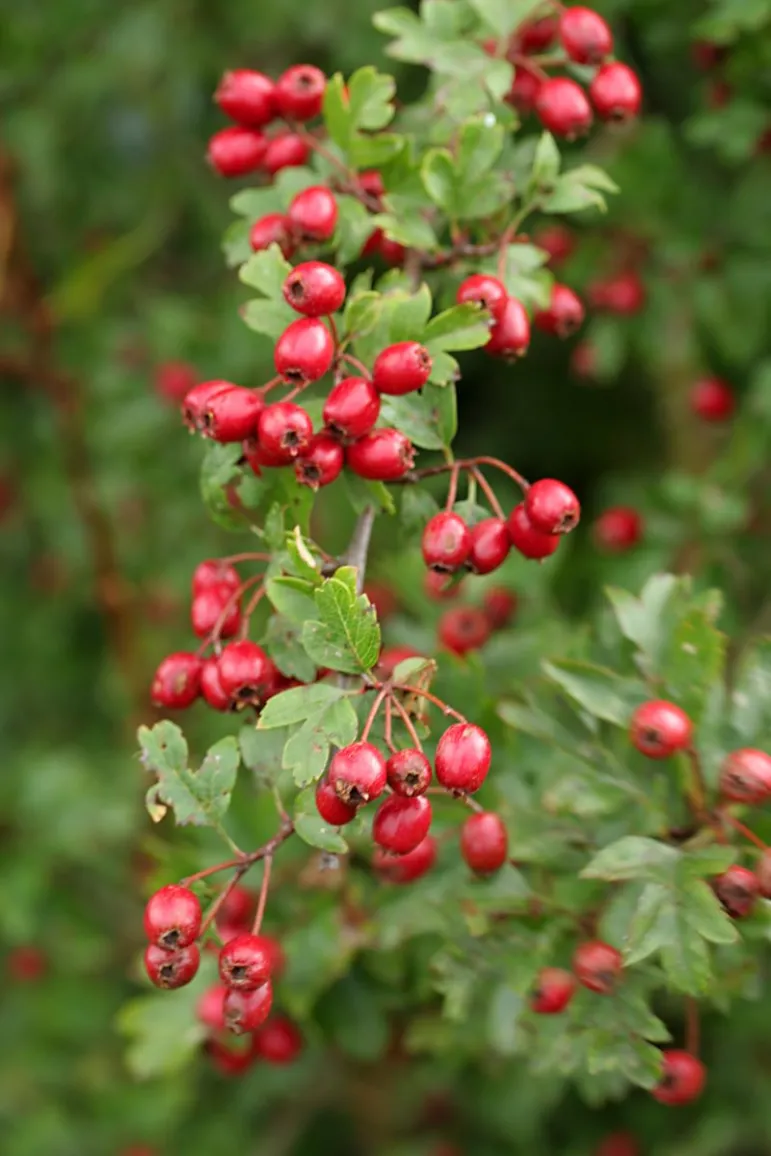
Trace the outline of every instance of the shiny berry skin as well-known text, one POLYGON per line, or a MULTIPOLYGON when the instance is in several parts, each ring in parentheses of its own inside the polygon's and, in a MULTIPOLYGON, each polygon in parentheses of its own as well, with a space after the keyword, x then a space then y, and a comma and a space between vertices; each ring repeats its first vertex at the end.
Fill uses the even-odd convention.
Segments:
POLYGON ((197 373, 192 366, 184 362, 171 361, 159 365, 155 372, 155 387, 158 394, 164 399, 170 402, 182 402, 190 390, 195 386, 197 379, 197 373))
POLYGON ((530 323, 526 310, 519 300, 510 296, 506 302, 500 318, 492 327, 490 338, 484 348, 489 355, 509 359, 516 359, 526 353, 530 342, 530 323))
POLYGON ((637 545, 642 538, 643 528, 643 521, 639 513, 631 507, 612 507, 603 512, 594 523, 593 534, 596 544, 604 551, 610 553, 623 553, 637 545))
POLYGON ((565 8, 559 20, 558 33, 565 52, 572 61, 579 64, 597 65, 613 52, 613 37, 610 29, 605 20, 594 10, 584 7, 565 8))
POLYGON ((548 254, 549 258, 548 264, 550 268, 555 268, 570 258, 575 248, 575 242, 573 234, 568 228, 562 225, 556 224, 546 227, 538 232, 534 239, 534 243, 548 254))
POLYGON ((558 22, 553 16, 529 20, 520 26, 516 35, 516 39, 519 50, 526 54, 533 54, 538 53, 549 47, 557 36, 558 28, 558 22))
POLYGON ((223 1031, 225 1026, 223 1010, 224 1001, 229 989, 220 984, 214 984, 205 991, 198 1000, 196 1007, 196 1018, 202 1023, 214 1031, 223 1031))
POLYGON ((442 511, 433 516, 425 526, 422 537, 422 550, 423 558, 427 566, 441 573, 452 573, 464 564, 468 556, 471 543, 470 531, 464 520, 459 515, 449 511, 442 511))
POLYGON ((214 586, 228 585, 233 591, 240 586, 241 582, 240 576, 234 566, 216 559, 207 559, 198 564, 193 573, 191 585, 193 597, 214 586))
POLYGON ((541 479, 531 485, 526 496, 524 504, 528 519, 533 528, 544 534, 561 534, 569 532, 577 525, 580 519, 580 504, 574 492, 562 482, 554 479, 541 479))
POLYGON ((334 313, 342 307, 346 294, 346 287, 344 279, 338 270, 329 264, 318 261, 309 261, 297 265, 287 277, 282 288, 283 297, 291 307, 298 312, 310 317, 317 317, 334 313))
POLYGON ((771 796, 771 756, 760 750, 751 748, 743 748, 730 753, 725 759, 721 767, 719 785, 721 795, 726 801, 755 805, 761 804, 771 796))
POLYGON ((430 801, 423 795, 412 797, 402 797, 394 794, 380 804, 373 818, 372 833, 374 842, 384 849, 397 854, 406 854, 415 849, 428 834, 431 822, 432 812, 430 801))
POLYGON ((511 86, 504 98, 505 102, 517 110, 524 116, 532 112, 543 82, 538 74, 523 64, 517 64, 515 68, 511 86))
POLYGON ((490 630, 488 619, 481 609, 471 606, 463 606, 450 608, 441 617, 438 626, 438 637, 443 646, 451 652, 461 657, 471 652, 481 649, 489 638, 490 630))
POLYGON ((199 695, 201 685, 202 663, 198 656, 189 652, 176 652, 169 655, 161 661, 154 675, 151 692, 151 699, 154 705, 171 709, 183 709, 191 705, 199 695))
POLYGON ((549 556, 557 550, 560 542, 560 536, 555 534, 546 534, 534 527, 528 518, 524 501, 513 509, 507 521, 507 526, 512 546, 516 549, 525 557, 531 559, 541 559, 549 556))
POLYGON ((225 72, 214 95, 215 102, 226 115, 243 126, 254 128, 263 127, 273 119, 276 113, 275 84, 269 77, 260 72, 246 69, 240 69, 225 72))
POLYGON ((556 136, 571 140, 587 132, 591 126, 593 118, 592 110, 584 91, 575 81, 565 78, 549 78, 542 83, 535 101, 535 110, 543 126, 556 136))
POLYGON ((168 884, 153 894, 147 902, 144 913, 144 929, 148 941, 168 951, 174 951, 188 946, 196 940, 200 932, 202 915, 200 902, 195 894, 186 887, 175 884, 168 884))
POLYGON ((255 1035, 254 1044, 255 1055, 269 1064, 277 1066, 292 1064, 303 1050, 303 1037, 298 1027, 285 1016, 277 1015, 266 1023, 255 1035))
POLYGON ((502 518, 492 517, 483 520, 472 527, 470 531, 470 548, 466 564, 469 570, 478 575, 488 574, 497 569, 508 557, 511 545, 506 523, 502 518))
POLYGON ((315 800, 318 813, 325 822, 335 826, 343 826, 355 818, 357 811, 357 807, 343 802, 338 796, 331 782, 325 777, 318 782, 316 789, 315 800))
POLYGON ((665 759, 677 752, 686 750, 690 745, 692 738, 692 723, 686 713, 673 703, 662 700, 655 700, 643 704, 634 711, 630 726, 630 739, 637 750, 647 757, 658 760, 665 759))
POLYGON ((281 116, 291 120, 305 121, 320 115, 326 84, 326 77, 322 71, 313 65, 293 65, 279 77, 275 89, 276 106, 281 116))
POLYGON ((760 881, 753 871, 738 865, 732 865, 723 873, 712 880, 712 886, 716 896, 728 915, 735 919, 744 918, 750 914, 760 894, 760 881))
POLYGON ((229 389, 216 393, 206 405, 203 415, 201 432, 206 436, 221 443, 228 443, 242 441, 255 432, 258 419, 265 406, 265 400, 259 392, 235 386, 229 389))
POLYGON ((299 167, 305 164, 310 154, 310 146, 297 133, 287 132, 278 134, 269 140, 261 167, 271 176, 275 176, 278 172, 291 167, 299 167))
POLYGON ((295 474, 299 482, 316 490, 335 481, 343 469, 345 457, 343 448, 337 440, 328 434, 321 432, 312 438, 307 448, 295 463, 295 474))
POLYGON ((228 988, 223 1004, 223 1016, 226 1029, 235 1035, 240 1035, 257 1030, 267 1019, 271 1009, 273 995, 271 981, 265 981, 253 989, 228 988))
POLYGON ((533 322, 542 331, 563 339, 577 332, 584 320, 585 312, 580 298, 566 285, 555 283, 552 287, 549 304, 546 309, 535 313, 533 322))
POLYGON ((401 396, 421 388, 428 380, 432 366, 431 356, 423 346, 413 341, 405 341, 390 346, 380 352, 375 360, 373 368, 373 383, 378 393, 396 396, 401 396))
POLYGON ((508 296, 505 286, 498 278, 485 274, 473 274, 465 279, 458 288, 456 295, 456 303, 461 304, 473 303, 479 305, 488 311, 495 320, 500 320, 504 310, 508 296))
POLYGON ((373 430, 346 448, 346 463, 351 470, 359 476, 369 480, 394 481, 404 476, 414 465, 414 450, 410 441, 401 431, 391 428, 373 430))
POLYGON ((338 212, 337 201, 329 189, 324 186, 312 186, 297 194, 290 203, 287 214, 293 228, 305 241, 328 241, 334 234, 337 222, 338 212))
POLYGON ((361 438, 372 430, 380 412, 380 397, 372 382, 365 377, 349 377, 342 380, 333 386, 327 397, 323 411, 323 419, 326 426, 333 435, 344 440, 361 438))
POLYGON ((516 594, 502 587, 495 587, 485 592, 483 599, 483 608, 492 630, 494 631, 503 629, 510 624, 516 613, 518 602, 516 594))
POLYGON ((395 855, 376 847, 372 861, 374 870, 385 880, 397 884, 408 884, 422 877, 433 867, 437 856, 437 845, 430 833, 415 849, 404 855, 395 855))
POLYGON ((727 421, 734 413, 736 403, 734 394, 728 385, 723 381, 717 378, 705 378, 695 383, 690 392, 689 402, 692 411, 706 422, 719 423, 727 421))
POLYGON ((331 367, 335 351, 334 342, 329 330, 320 319, 304 318, 291 323, 278 339, 274 351, 274 361, 277 372, 291 385, 303 385, 318 380, 326 374, 331 367))
POLYGON ((192 981, 198 970, 200 962, 200 953, 197 944, 192 943, 185 947, 172 952, 150 943, 144 952, 144 965, 148 977, 155 986, 165 989, 175 989, 186 985, 192 981))
POLYGON ((701 1061, 686 1051, 675 1049, 662 1051, 663 1069, 661 1080, 651 1091, 651 1095, 660 1103, 675 1106, 692 1102, 701 1096, 706 1080, 706 1069, 701 1061))
POLYGON ((621 122, 634 118, 639 112, 642 102, 642 89, 637 76, 629 67, 619 61, 601 65, 589 85, 589 97, 600 119, 621 122))
POLYGON ((224 647, 218 661, 218 673, 222 689, 235 703, 258 703, 264 700, 275 674, 275 667, 262 648, 251 640, 244 640, 230 643, 224 647))
POLYGON ((186 395, 182 404, 182 415, 184 424, 192 431, 202 432, 204 428, 204 416, 208 406, 214 397, 225 391, 236 388, 232 383, 222 380, 215 380, 200 383, 192 388, 186 395))
POLYGON ((644 307, 646 299, 645 287, 636 271, 629 270, 590 285, 588 291, 590 302, 594 307, 621 316, 633 316, 644 307))
POLYGON ((291 225, 287 216, 280 213, 271 213, 260 218, 252 225, 249 236, 250 247, 255 251, 261 251, 266 249, 272 244, 277 244, 285 258, 290 258, 294 250, 294 245, 291 233, 291 225))
POLYGON ((252 891, 237 884, 229 893, 217 912, 216 921, 217 928, 220 929, 225 926, 239 926, 241 930, 246 930, 246 924, 251 922, 256 904, 256 897, 252 891))
POLYGON ((309 451, 313 437, 312 423, 308 414, 302 407, 290 402, 279 402, 267 407, 261 415, 258 424, 258 437, 261 448, 277 462, 288 463, 309 451))
POLYGON ((268 981, 271 973, 271 954, 266 948, 262 937, 246 933, 237 936, 222 947, 219 954, 219 971, 222 981, 227 987, 245 991, 255 990, 268 981))
POLYGON ((212 168, 222 177, 233 178, 248 174, 258 169, 263 162, 268 144, 267 138, 260 131, 233 125, 216 133, 210 139, 207 152, 207 159, 212 168))
POLYGON ((536 987, 531 996, 530 1007, 535 1013, 549 1015, 558 1014, 565 1010, 575 994, 576 984, 574 976, 566 970, 557 968, 544 968, 539 973, 536 983, 536 987))
POLYGON ((574 954, 573 961, 573 971, 578 981, 586 988, 599 994, 607 995, 613 993, 623 967, 623 960, 621 955, 615 948, 601 941, 590 941, 579 945, 574 954))
POLYGON ((429 761, 422 752, 414 748, 408 748, 393 752, 386 763, 387 781, 395 796, 408 798, 423 795, 431 783, 432 771, 429 761))
POLYGON ((481 874, 488 874, 499 870, 508 859, 508 834, 505 826, 499 815, 493 812, 481 812, 470 815, 463 824, 460 835, 460 848, 463 859, 474 872, 481 874))
POLYGON ((469 723, 456 723, 448 728, 441 736, 437 745, 434 764, 437 780, 441 785, 450 790, 472 793, 479 789, 487 776, 490 767, 492 752, 488 736, 480 727, 469 723))
POLYGON ((357 742, 341 749, 334 754, 329 765, 328 777, 339 799, 348 806, 358 806, 378 797, 384 791, 387 781, 386 760, 375 746, 367 742, 357 742))
POLYGON ((191 607, 191 623, 194 633, 200 638, 207 638, 219 623, 218 637, 223 638, 232 637, 238 629, 241 619, 239 600, 234 595, 232 588, 226 585, 219 585, 205 590, 194 598, 191 607))

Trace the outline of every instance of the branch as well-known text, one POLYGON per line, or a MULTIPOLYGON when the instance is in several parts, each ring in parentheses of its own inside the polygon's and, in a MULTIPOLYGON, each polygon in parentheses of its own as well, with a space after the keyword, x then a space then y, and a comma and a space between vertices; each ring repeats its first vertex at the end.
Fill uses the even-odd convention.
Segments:
POLYGON ((344 564, 354 567, 357 572, 356 588, 358 593, 362 592, 365 580, 367 560, 372 531, 376 514, 374 506, 368 505, 362 512, 358 518, 350 541, 341 561, 344 564))

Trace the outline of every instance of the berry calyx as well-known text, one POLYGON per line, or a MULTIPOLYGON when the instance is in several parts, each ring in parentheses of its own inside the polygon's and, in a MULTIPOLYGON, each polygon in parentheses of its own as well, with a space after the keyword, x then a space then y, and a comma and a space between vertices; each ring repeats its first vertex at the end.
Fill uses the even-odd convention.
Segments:
POLYGON ((611 994, 615 988, 623 968, 623 960, 621 954, 610 945, 601 941, 590 941, 579 945, 573 957, 573 971, 578 981, 586 988, 599 994, 611 994))
POLYGON ((593 537, 598 547, 608 553, 623 553, 637 545, 642 538, 643 522, 641 515, 633 508, 620 506, 607 509, 596 520, 593 527, 593 537))
POLYGON ((544 534, 563 534, 572 531, 580 520, 580 504, 574 492, 562 482, 554 479, 541 479, 531 485, 526 496, 524 504, 527 517, 533 528, 544 534))
POLYGON ((738 865, 732 865, 723 873, 712 880, 712 886, 716 896, 728 915, 735 919, 743 918, 750 914, 760 894, 760 881, 753 871, 738 865))
POLYGON ((389 882, 402 885, 411 883, 425 875, 434 865, 437 855, 437 847, 435 839, 429 833, 416 848, 404 855, 395 855, 380 848, 376 848, 372 862, 373 868, 380 877, 389 882))
POLYGON ((509 554, 511 543, 506 523, 502 518, 490 517, 475 524, 470 531, 470 546, 466 566, 474 573, 480 575, 491 573, 504 563, 509 554))
POLYGON ((323 420, 330 433, 343 440, 355 440, 362 437, 373 429, 380 412, 380 397, 372 382, 365 377, 348 377, 337 383, 328 394, 323 411, 323 420))
POLYGON ((338 750, 331 760, 328 771, 328 777, 339 799, 348 806, 356 807, 378 797, 385 788, 387 780, 386 760, 376 746, 366 742, 358 742, 338 750))
POLYGON ((605 20, 594 10, 584 7, 575 7, 564 10, 559 20, 558 33, 562 44, 569 58, 577 64, 599 64, 613 52, 613 37, 610 29, 605 20))
POLYGON ((271 973, 271 954, 265 945, 263 937, 242 932, 221 948, 219 955, 219 971, 222 981, 226 987, 243 991, 253 991, 268 981, 271 973))
POLYGON ((460 304, 472 303, 477 304, 488 311, 495 320, 500 320, 508 298, 508 293, 503 283, 497 278, 487 274, 473 274, 465 279, 458 288, 455 301, 460 304))
POLYGON ((337 222, 338 212, 337 201, 329 189, 324 186, 312 186, 297 194, 290 203, 287 214, 293 230, 305 241, 328 241, 334 234, 337 222))
POLYGON ((232 383, 222 380, 214 380, 200 383, 192 388, 185 396, 182 406, 182 415, 185 426, 192 431, 203 432, 204 426, 204 417, 207 407, 213 398, 221 392, 236 388, 232 383))
POLYGON ((318 782, 315 795, 316 806, 319 814, 324 821, 334 826, 341 826, 350 822, 356 817, 357 807, 343 802, 337 794, 334 787, 329 779, 325 777, 318 782))
POLYGON ((331 265, 318 261, 308 261, 296 266, 285 280, 282 289, 283 296, 289 305, 298 312, 310 317, 318 317, 334 313, 342 307, 346 294, 346 288, 344 279, 338 270, 331 265))
POLYGON ((582 88, 574 81, 567 78, 559 77, 548 79, 542 83, 535 100, 535 110, 544 127, 555 135, 571 140, 587 132, 591 126, 593 118, 592 109, 582 88))
POLYGON ((194 633, 200 638, 207 638, 219 623, 219 638, 231 638, 237 632, 241 619, 239 599, 234 596, 235 592, 230 585, 220 584, 203 591, 193 599, 191 607, 191 623, 194 633))
POLYGON ((155 986, 170 990, 184 986, 191 982, 198 970, 200 962, 200 952, 196 943, 192 943, 175 951, 169 951, 154 944, 148 944, 144 954, 144 965, 148 977, 155 986))
POLYGON ((243 69, 225 72, 214 94, 214 100, 222 111, 233 120, 246 127, 257 128, 263 127, 273 119, 276 113, 275 90, 276 86, 270 78, 261 72, 243 69))
POLYGON ((380 352, 374 362, 372 380, 377 391, 381 394, 400 396, 421 388, 428 380, 432 366, 432 359, 427 349, 415 341, 405 341, 390 346, 380 352))
POLYGON ((544 968, 538 974, 535 990, 531 993, 530 1006, 535 1013, 549 1015, 561 1013, 568 1005, 572 999, 576 989, 576 982, 574 976, 566 970, 557 968, 544 968))
POLYGON ((296 133, 290 132, 278 134, 269 141, 261 167, 272 177, 286 168, 303 166, 309 158, 310 148, 306 141, 296 133))
POLYGON ((393 428, 375 429, 346 448, 346 463, 353 472, 367 480, 394 481, 404 476, 414 465, 414 451, 411 441, 400 431, 393 428))
POLYGON ((580 298, 566 285, 556 282, 552 287, 548 308, 534 313, 534 324, 544 332, 564 339, 575 333, 583 323, 585 312, 580 298))
POLYGON ((489 738, 483 729, 471 723, 455 723, 442 734, 437 745, 434 765, 437 779, 440 784, 450 790, 472 793, 480 788, 489 771, 492 754, 489 738))
POLYGON ((218 672, 221 688, 233 703, 239 706, 249 704, 258 705, 264 701, 271 687, 275 674, 275 667, 262 648, 252 641, 246 639, 241 641, 229 643, 223 649, 218 661, 218 672))
POLYGON ((151 698, 154 705, 170 709, 183 709, 191 705, 198 696, 201 687, 202 663, 198 656, 189 652, 175 652, 162 660, 154 675, 151 691, 151 698))
POLYGON ((427 566, 440 573, 453 573, 464 564, 468 556, 471 544, 471 535, 467 525, 461 516, 450 511, 444 511, 433 516, 425 526, 422 537, 422 550, 423 558, 427 566))
POLYGON ((699 1098, 703 1091, 706 1080, 706 1069, 700 1060, 686 1051, 675 1049, 662 1051, 663 1070, 661 1080, 651 1091, 651 1095, 660 1103, 674 1106, 689 1103, 699 1098))
POLYGON ((313 436, 313 428, 311 418, 303 408, 291 402, 278 402, 265 408, 259 418, 257 430, 260 448, 276 460, 287 463, 308 452, 313 436))
POLYGON ((194 597, 214 586, 228 585, 233 590, 238 588, 241 581, 238 572, 234 566, 216 559, 207 559, 198 564, 193 573, 191 584, 192 593, 194 597))
POLYGON ((287 1065, 295 1061, 303 1049, 303 1037, 298 1027, 285 1016, 278 1015, 270 1019, 254 1036, 254 1054, 271 1065, 287 1065))
POLYGON ((493 812, 483 812, 469 815, 461 828, 460 841, 461 855, 468 866, 474 871, 480 874, 487 874, 499 870, 508 858, 508 834, 505 826, 499 815, 493 812))
POLYGON ((252 225, 249 236, 249 242, 252 250, 259 251, 266 250, 272 244, 277 244, 286 259, 290 258, 294 250, 290 220, 282 213, 271 213, 260 218, 252 225))
POLYGON ((689 401, 692 412, 707 422, 720 423, 726 421, 733 415, 736 404, 735 397, 730 387, 721 379, 710 377, 696 382, 691 390, 689 401))
POLYGON ((385 850, 398 854, 405 854, 415 849, 427 835, 430 827, 432 812, 430 801, 423 795, 408 797, 393 795, 380 804, 373 819, 372 834, 374 841, 385 850))
POLYGON ((322 378, 331 367, 335 351, 334 342, 329 330, 320 319, 312 318, 304 318, 291 323, 279 338, 274 349, 274 362, 277 372, 289 383, 295 385, 304 385, 322 378))
POLYGON ((414 748, 406 748, 393 753, 387 761, 386 768, 388 784, 396 796, 409 798, 422 795, 431 783, 432 771, 430 763, 422 752, 414 748))
POLYGON ((500 317, 492 327, 490 338, 484 348, 489 355, 514 360, 526 353, 530 343, 530 322, 527 312, 521 302, 515 298, 508 297, 500 317))
POLYGON ((293 65, 281 75, 275 85, 275 102, 279 114, 288 119, 305 121, 320 115, 326 84, 326 75, 314 65, 293 65))
POLYGON ((507 520, 507 527, 512 546, 520 552, 524 557, 535 560, 546 558, 556 551, 560 542, 560 536, 556 534, 547 534, 535 528, 528 517, 524 501, 513 509, 507 520))
POLYGON ((201 431, 205 436, 222 443, 241 442, 255 432, 258 419, 265 406, 265 401, 259 392, 236 386, 217 392, 206 405, 201 419, 201 431))
POLYGON ((642 101, 642 91, 640 83, 632 69, 620 62, 610 62, 600 67, 589 85, 589 95, 591 102, 601 119, 622 122, 635 117, 639 112, 642 101))
POLYGON ((503 629, 508 626, 516 613, 518 602, 516 594, 502 587, 495 587, 485 592, 483 599, 483 608, 491 628, 494 631, 503 629))
POLYGON ((461 657, 484 646, 490 635, 490 627, 487 617, 481 609, 471 606, 463 606, 450 608, 442 615, 438 625, 439 640, 446 649, 461 657))
POLYGON ((264 134, 256 130, 239 126, 232 126, 215 133, 210 139, 207 152, 207 159, 212 168, 222 177, 233 178, 253 172, 260 167, 264 159, 268 145, 268 141, 264 134))
POLYGON ((197 896, 186 887, 170 883, 154 893, 147 902, 144 913, 144 931, 149 942, 168 951, 174 951, 188 946, 196 940, 200 932, 202 917, 201 906, 197 896))
POLYGON ((316 490, 335 481, 343 469, 345 457, 343 448, 338 441, 327 433, 319 433, 312 438, 307 448, 295 463, 295 474, 299 482, 316 490))
POLYGON ((683 710, 671 702, 663 700, 656 700, 643 704, 634 711, 630 726, 630 739, 638 751, 649 758, 658 760, 665 759, 679 751, 685 750, 690 746, 693 730, 691 720, 683 710))
POLYGON ((730 753, 723 762, 720 772, 719 786, 722 797, 727 801, 754 805, 760 804, 771 797, 771 756, 760 750, 751 748, 744 748, 730 753))

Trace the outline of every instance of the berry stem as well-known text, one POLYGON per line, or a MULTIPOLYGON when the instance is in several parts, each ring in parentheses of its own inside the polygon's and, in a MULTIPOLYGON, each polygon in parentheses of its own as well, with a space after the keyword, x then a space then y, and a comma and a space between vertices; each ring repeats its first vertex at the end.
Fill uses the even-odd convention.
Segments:
POLYGON ((767 844, 748 827, 743 823, 732 815, 728 810, 721 810, 719 813, 721 819, 732 827, 762 851, 768 850, 767 844))
POLYGON ((358 741, 363 742, 367 740, 373 724, 383 702, 388 696, 391 690, 386 686, 379 690, 365 721, 358 741))
POLYGON ((686 752, 690 765, 691 779, 691 787, 689 793, 689 803, 697 819, 703 823, 709 823, 709 816, 706 804, 707 790, 699 756, 697 751, 691 747, 686 752))
POLYGON ((239 632, 239 638, 243 640, 248 634, 250 618, 260 601, 266 593, 266 589, 264 585, 260 585, 254 592, 249 602, 243 615, 241 626, 239 632))
POLYGON ((397 751, 397 748, 393 741, 393 725, 392 702, 390 694, 385 701, 385 731, 384 736, 386 745, 392 753, 397 751))
MULTIPOLYGON (((427 700, 435 705, 441 710, 443 714, 453 717, 462 723, 467 723, 467 718, 448 704, 429 691, 414 686, 402 684, 395 684, 394 689, 403 692, 416 695, 427 700)), ((394 699, 395 702, 398 706, 398 700, 394 699)))
POLYGON ((693 997, 686 997, 685 1004, 685 1016, 686 1024, 685 1045, 686 1049, 691 1055, 698 1057, 700 1049, 700 1012, 698 1003, 693 997))
POLYGON ((272 558, 270 554, 258 552, 243 552, 226 556, 217 560, 224 565, 250 561, 270 562, 272 558))
POLYGON ((401 718, 414 746, 418 751, 422 752, 422 744, 415 727, 406 709, 399 700, 390 693, 389 698, 401 718))
POLYGON ((500 519, 505 520, 505 516, 502 509, 492 488, 477 467, 471 467, 469 474, 479 485, 486 497, 494 514, 500 519))
POLYGON ((264 863, 263 873, 258 900, 258 903, 252 928, 252 934, 256 935, 259 933, 263 920, 266 907, 270 883, 272 869, 273 857, 272 853, 265 856, 264 863))
POLYGON ((446 511, 451 511, 456 501, 458 484, 460 473, 460 467, 458 463, 453 463, 450 468, 450 479, 445 507, 446 511))
POLYGON ((341 360, 347 363, 357 370, 359 374, 369 379, 370 375, 370 372, 364 364, 364 363, 354 356, 348 353, 343 353, 341 356, 341 360))
POLYGON ((251 576, 239 585, 229 596, 225 602, 219 615, 210 633, 200 645, 196 653, 200 656, 211 645, 217 648, 220 642, 220 632, 231 610, 245 592, 252 586, 261 581, 263 576, 261 574, 251 576))
POLYGON ((235 872, 233 876, 211 904, 202 922, 199 938, 203 939, 205 934, 211 926, 223 905, 248 868, 244 866, 238 868, 235 872))
POLYGON ((239 878, 255 863, 273 855, 278 847, 294 833, 294 823, 289 819, 285 819, 282 823, 275 835, 263 845, 254 851, 243 854, 236 858, 219 863, 186 877, 180 881, 182 886, 189 886, 193 883, 225 870, 236 869, 240 872, 239 878))

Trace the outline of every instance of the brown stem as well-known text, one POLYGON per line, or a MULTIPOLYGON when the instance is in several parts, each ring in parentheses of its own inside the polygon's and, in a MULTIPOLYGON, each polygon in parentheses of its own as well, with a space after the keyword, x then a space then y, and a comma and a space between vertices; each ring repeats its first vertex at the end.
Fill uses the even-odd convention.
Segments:
POLYGON ((722 820, 727 823, 757 847, 764 852, 768 850, 767 844, 748 827, 726 810, 721 810, 719 813, 722 820))
POLYGON ((377 694, 365 721, 358 741, 365 742, 368 737, 379 710, 384 700, 386 700, 391 690, 387 687, 383 687, 377 694))
POLYGON ((691 786, 689 794, 689 803, 696 818, 702 823, 710 823, 706 801, 707 797, 707 789, 698 753, 693 747, 685 751, 690 764, 691 776, 691 786))
MULTIPOLYGON (((467 723, 467 718, 448 704, 429 691, 414 686, 403 684, 394 684, 393 689, 406 693, 416 695, 434 704, 441 710, 443 714, 453 717, 462 723, 467 723)), ((394 700, 397 705, 399 700, 394 700)))
POLYGON ((471 476, 475 479, 485 495, 495 515, 502 520, 505 520, 505 516, 496 496, 492 488, 481 472, 477 467, 472 467, 470 471, 471 476))
POLYGON ((365 580, 367 559, 376 512, 374 506, 366 506, 359 516, 350 541, 343 558, 344 564, 354 567, 357 573, 356 587, 357 593, 361 593, 363 589, 365 580))
POLYGON ((273 857, 272 853, 264 858, 263 876, 260 889, 257 908, 252 928, 252 934, 257 935, 261 928, 266 908, 272 869, 273 857))
POLYGON ((693 997, 686 997, 685 1004, 686 1031, 685 1042, 686 1050, 695 1057, 698 1057, 700 1049, 700 1012, 698 1003, 693 997))
POLYGON ((422 744, 411 718, 401 702, 396 698, 390 695, 389 699, 400 716, 414 746, 417 750, 422 752, 422 744))
POLYGON ((254 851, 246 853, 240 857, 219 863, 188 876, 180 881, 183 886, 189 886, 193 883, 225 870, 236 869, 242 876, 254 863, 273 856, 278 847, 294 833, 294 823, 288 819, 283 821, 275 835, 266 843, 254 851))

